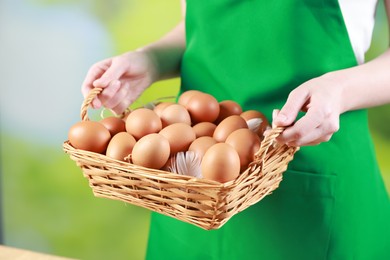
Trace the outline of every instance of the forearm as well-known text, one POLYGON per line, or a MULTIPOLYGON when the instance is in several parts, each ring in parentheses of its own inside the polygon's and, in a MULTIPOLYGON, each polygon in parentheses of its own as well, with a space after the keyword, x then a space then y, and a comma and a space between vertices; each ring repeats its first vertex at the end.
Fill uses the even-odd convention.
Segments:
POLYGON ((171 31, 157 41, 142 48, 138 49, 138 51, 143 51, 147 53, 151 58, 154 64, 155 70, 153 80, 156 81, 170 78, 178 76, 180 73, 180 65, 183 54, 185 50, 185 24, 183 20, 171 31))
POLYGON ((364 64, 354 67, 334 72, 324 75, 324 77, 331 77, 335 83, 340 85, 338 86, 342 88, 342 95, 340 107, 341 113, 352 110, 372 107, 390 103, 390 49, 380 56, 373 60, 364 64))
MULTIPOLYGON (((343 103, 341 107, 342 112, 364 108, 372 107, 390 103, 390 47, 388 50, 378 57, 371 61, 359 66, 340 71, 335 73, 336 77, 340 79, 341 85, 343 89, 343 98, 342 96, 343 103)), ((390 26, 390 0, 385 0, 385 8, 387 15, 388 23, 390 26)))

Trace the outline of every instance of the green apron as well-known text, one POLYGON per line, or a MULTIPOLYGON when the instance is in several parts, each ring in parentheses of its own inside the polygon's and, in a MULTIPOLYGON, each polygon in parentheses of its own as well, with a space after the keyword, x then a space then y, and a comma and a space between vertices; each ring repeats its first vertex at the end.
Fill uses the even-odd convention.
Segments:
MULTIPOLYGON (((251 259, 286 260, 351 259, 374 260, 390 259, 390 203, 377 164, 367 124, 367 111, 361 110, 344 113, 340 118, 340 129, 329 142, 310 147, 302 147, 290 164, 278 189, 261 201, 235 216, 219 230, 208 231, 153 212, 147 254, 147 259, 251 259)), ((210 93, 220 100, 232 99, 241 104, 244 110, 256 109, 265 113, 270 120, 273 108, 281 108, 286 100, 289 92, 305 81, 328 72, 357 65, 337 0, 290 0, 276 1, 254 0, 187 0, 187 15, 186 20, 187 48, 182 61, 182 91, 196 89, 210 93)))

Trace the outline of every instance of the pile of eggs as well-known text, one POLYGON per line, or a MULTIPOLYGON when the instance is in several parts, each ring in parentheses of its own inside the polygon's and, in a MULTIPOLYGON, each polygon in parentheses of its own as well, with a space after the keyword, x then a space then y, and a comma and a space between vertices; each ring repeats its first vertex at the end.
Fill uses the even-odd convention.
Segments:
POLYGON ((269 127, 269 123, 261 112, 254 110, 243 111, 239 104, 231 100, 226 100, 219 102, 210 94, 194 90, 185 91, 179 98, 177 102, 162 102, 155 105, 153 109, 141 107, 130 112, 123 118, 110 116, 99 121, 82 121, 75 124, 70 128, 68 135, 69 142, 74 148, 102 154, 114 159, 153 169, 160 169, 212 180, 223 183, 237 178, 248 166, 254 160, 254 154, 258 151, 265 130, 269 127))

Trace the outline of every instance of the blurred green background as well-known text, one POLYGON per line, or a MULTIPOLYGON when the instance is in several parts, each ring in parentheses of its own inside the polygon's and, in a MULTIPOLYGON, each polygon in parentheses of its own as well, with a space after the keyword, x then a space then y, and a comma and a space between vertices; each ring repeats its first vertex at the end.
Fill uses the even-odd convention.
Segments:
MULTIPOLYGON (((143 259, 146 245, 150 211, 120 202, 94 197, 79 169, 62 150, 62 142, 66 140, 69 127, 79 120, 79 111, 82 100, 80 86, 89 67, 97 61, 141 46, 159 38, 180 20, 180 0, 114 0, 110 1, 98 0, 0 0, 0 76, 1 177, 2 213, 5 245, 79 259, 143 259)), ((370 110, 370 123, 380 165, 387 186, 390 191, 390 106, 383 106, 370 110)), ((373 43, 366 59, 373 59, 388 47, 388 29, 382 3, 377 12, 373 43)), ((154 85, 141 97, 139 103, 178 93, 179 79, 160 82, 154 85)), ((90 111, 92 118, 97 117, 98 112, 90 111)))

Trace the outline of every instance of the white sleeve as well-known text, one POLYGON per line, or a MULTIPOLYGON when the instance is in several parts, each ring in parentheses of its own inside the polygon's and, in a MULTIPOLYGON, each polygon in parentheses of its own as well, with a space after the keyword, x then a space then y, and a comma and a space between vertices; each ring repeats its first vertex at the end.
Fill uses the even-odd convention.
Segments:
POLYGON ((339 3, 344 20, 348 33, 352 47, 354 51, 356 58, 359 64, 364 63, 364 57, 367 50, 369 49, 372 37, 375 19, 375 12, 378 0, 339 0, 339 3))

